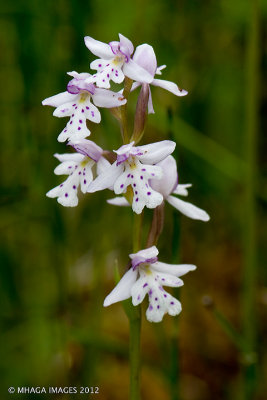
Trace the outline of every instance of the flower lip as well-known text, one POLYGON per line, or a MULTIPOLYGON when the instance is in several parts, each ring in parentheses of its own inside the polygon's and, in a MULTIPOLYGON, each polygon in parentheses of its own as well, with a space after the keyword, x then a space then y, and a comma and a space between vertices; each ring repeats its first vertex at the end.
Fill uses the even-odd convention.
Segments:
POLYGON ((146 264, 144 263, 151 264, 156 263, 158 261, 158 257, 146 258, 140 256, 136 256, 132 261, 132 267, 134 271, 140 264, 146 264))

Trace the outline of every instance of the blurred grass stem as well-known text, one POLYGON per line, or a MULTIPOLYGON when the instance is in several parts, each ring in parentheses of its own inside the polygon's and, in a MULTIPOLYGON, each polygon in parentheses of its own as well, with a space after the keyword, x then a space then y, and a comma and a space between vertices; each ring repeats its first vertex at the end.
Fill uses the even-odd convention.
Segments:
MULTIPOLYGON (((256 239, 256 204, 255 200, 256 176, 256 163, 258 120, 259 95, 258 91, 259 87, 259 9, 258 0, 252 0, 250 10, 250 18, 247 43, 247 73, 246 80, 247 84, 246 103, 246 124, 245 155, 247 166, 245 188, 244 211, 245 216, 244 237, 244 254, 243 297, 242 301, 243 317, 243 331, 246 349, 246 355, 255 352, 256 336, 255 290, 257 272, 256 239)), ((256 364, 253 362, 244 366, 243 393, 243 398, 246 400, 254 398, 256 386, 256 364)))
MULTIPOLYGON (((121 119, 120 123, 121 131, 123 142, 123 144, 128 144, 129 142, 129 138, 130 138, 128 125, 127 112, 127 102, 126 104, 120 107, 121 111, 121 119)), ((124 86, 123 95, 127 100, 128 102, 128 98, 131 91, 131 89, 133 82, 132 80, 126 77, 125 76, 124 86)))

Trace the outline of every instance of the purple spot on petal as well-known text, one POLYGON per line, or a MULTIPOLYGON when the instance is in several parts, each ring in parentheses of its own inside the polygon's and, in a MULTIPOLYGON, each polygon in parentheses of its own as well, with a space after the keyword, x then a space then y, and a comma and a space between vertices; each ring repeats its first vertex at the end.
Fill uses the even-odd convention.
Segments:
POLYGON ((65 197, 68 197, 68 193, 65 193, 65 197))
POLYGON ((135 200, 137 203, 139 199, 137 198, 135 200))
POLYGON ((163 281, 165 281, 165 278, 160 279, 163 281))
POLYGON ((81 175, 81 171, 80 170, 78 174, 81 175))
POLYGON ((153 292, 151 288, 148 293, 149 296, 151 296, 153 292))
POLYGON ((76 110, 78 107, 75 107, 76 110))
POLYGON ((171 305, 175 305, 174 304, 173 300, 172 302, 170 302, 171 305))
POLYGON ((77 105, 75 104, 71 105, 74 107, 77 105))
POLYGON ((113 67, 112 69, 112 73, 114 71, 113 67))
POLYGON ((136 187, 136 184, 134 182, 133 186, 136 187))
POLYGON ((148 287, 148 283, 145 283, 143 286, 144 289, 147 285, 148 287))
POLYGON ((137 299, 140 300, 140 295, 138 295, 137 299))
POLYGON ((73 189, 76 189, 76 185, 73 185, 73 189))
POLYGON ((109 76, 111 75, 107 74, 107 78, 109 78, 109 76))
POLYGON ((147 192, 147 195, 151 195, 151 192, 147 192))
POLYGON ((70 124, 74 123, 72 122, 74 121, 70 121, 70 124))
POLYGON ((150 311, 153 310, 153 306, 151 305, 149 305, 149 309, 150 311))
POLYGON ((73 168, 71 167, 73 166, 68 166, 69 169, 73 168))
POLYGON ((63 184, 60 184, 60 187, 63 187, 63 184))
POLYGON ((84 113, 84 109, 82 109, 82 113, 84 113))
POLYGON ((131 174, 131 178, 134 178, 133 174, 132 176, 131 174))
POLYGON ((84 179, 84 183, 85 185, 87 181, 85 180, 87 179, 84 179))
POLYGON ((99 64, 98 63, 98 67, 101 67, 103 65, 99 64))
POLYGON ((128 174, 127 177, 128 178, 132 175, 128 174))
POLYGON ((72 117, 74 117, 74 114, 72 114, 72 117))
POLYGON ((144 168, 140 170, 145 171, 147 170, 144 168))
POLYGON ((155 174, 153 173, 150 175, 155 176, 155 174))
POLYGON ((138 194, 138 191, 135 191, 135 194, 138 194))
POLYGON ((78 130, 81 130, 81 127, 78 127, 78 130))
POLYGON ((158 309, 161 307, 158 305, 157 308, 158 309))
POLYGON ((91 113, 92 117, 94 117, 94 112, 92 110, 91 113))
POLYGON ((79 123, 82 123, 82 120, 79 120, 79 123))
POLYGON ((165 293, 164 295, 165 299, 167 296, 165 293))
POLYGON ((124 186, 124 184, 121 184, 120 187, 123 188, 124 186))
POLYGON ((158 301, 158 298, 156 296, 155 301, 158 301))
POLYGON ((88 111, 90 109, 87 105, 86 108, 88 111))
POLYGON ((68 130, 66 129, 63 131, 66 132, 68 130))
POLYGON ((143 180, 143 176, 140 176, 140 179, 143 180))

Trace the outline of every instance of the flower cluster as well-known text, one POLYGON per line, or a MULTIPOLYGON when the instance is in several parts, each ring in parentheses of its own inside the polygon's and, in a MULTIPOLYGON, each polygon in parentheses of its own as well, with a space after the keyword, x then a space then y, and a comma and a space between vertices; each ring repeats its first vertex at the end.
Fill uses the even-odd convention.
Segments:
MULTIPOLYGON (((109 200, 107 203, 122 206, 131 206, 133 211, 138 214, 142 213, 145 207, 155 209, 166 201, 188 217, 208 222, 209 216, 205 211, 172 195, 188 195, 187 188, 192 185, 178 183, 176 160, 171 155, 177 145, 172 141, 166 140, 144 145, 137 145, 144 132, 144 123, 147 113, 154 113, 151 90, 151 86, 162 87, 177 96, 183 96, 188 93, 172 82, 155 78, 166 66, 158 66, 156 56, 152 47, 147 44, 139 45, 135 50, 132 42, 119 33, 119 41, 113 41, 108 44, 96 40, 90 37, 85 37, 85 46, 98 58, 90 64, 91 69, 97 71, 92 74, 88 72, 78 73, 74 71, 67 73, 71 78, 67 85, 66 91, 45 99, 41 104, 55 107, 53 115, 57 117, 68 117, 69 121, 58 136, 58 142, 67 142, 75 152, 54 155, 61 162, 54 170, 56 175, 67 175, 67 179, 46 193, 48 197, 56 198, 59 203, 66 207, 74 207, 78 205, 80 193, 91 193, 108 188, 119 196, 109 200), (111 151, 105 150, 88 138, 91 134, 89 123, 100 123, 101 115, 98 107, 111 109, 119 121, 123 132, 123 115, 129 94, 141 86, 136 111, 134 133, 130 139, 123 135, 124 140, 120 148, 111 151), (126 83, 129 90, 110 91, 111 80, 116 84, 126 83)), ((163 286, 179 287, 184 283, 178 278, 196 267, 191 265, 169 265, 157 261, 158 249, 153 246, 130 255, 131 266, 117 286, 105 300, 104 306, 132 297, 133 305, 140 304, 148 293, 149 305, 146 315, 149 321, 160 322, 165 314, 176 315, 181 311, 181 303, 163 290, 163 286)))

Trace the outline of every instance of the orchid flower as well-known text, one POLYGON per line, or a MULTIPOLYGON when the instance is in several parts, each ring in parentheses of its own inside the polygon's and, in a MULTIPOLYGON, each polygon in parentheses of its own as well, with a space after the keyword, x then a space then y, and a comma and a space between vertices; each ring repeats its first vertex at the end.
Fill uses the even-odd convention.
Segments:
POLYGON ((152 165, 157 163, 165 158, 175 150, 175 143, 167 140, 147 145, 135 147, 133 142, 122 146, 116 151, 117 159, 114 163, 95 179, 89 187, 88 192, 95 192, 113 186, 114 194, 119 194, 126 193, 128 185, 131 185, 133 192, 132 208, 135 213, 140 214, 145 206, 149 208, 154 208, 161 204, 163 200, 163 195, 151 188, 150 179, 161 179, 162 175, 162 170, 160 166, 152 165))
POLYGON ((86 81, 91 75, 87 73, 78 73, 74 71, 67 74, 74 78, 67 84, 67 91, 48 98, 43 100, 42 104, 57 107, 52 115, 59 117, 70 117, 69 121, 64 129, 58 137, 58 142, 63 142, 70 138, 73 141, 84 139, 90 135, 90 132, 86 125, 86 121, 87 119, 95 123, 99 123, 101 119, 100 112, 96 106, 108 108, 117 107, 126 104, 126 99, 119 93, 95 87, 94 83, 86 83, 86 81), (95 105, 90 102, 91 97, 95 105))
POLYGON ((134 47, 131 41, 119 33, 119 41, 113 41, 108 44, 103 43, 88 36, 85 37, 85 44, 92 53, 101 58, 95 60, 90 64, 90 68, 98 71, 91 78, 87 78, 87 82, 95 82, 98 87, 106 88, 110 88, 110 80, 116 83, 120 83, 124 81, 124 75, 136 81, 149 83, 153 80, 153 76, 145 69, 130 58, 134 50, 134 47))
POLYGON ((140 304, 144 299, 147 294, 148 296, 149 306, 146 312, 147 319, 151 322, 160 322, 166 313, 173 316, 178 315, 181 311, 182 307, 180 302, 163 289, 163 286, 174 287, 179 287, 183 285, 183 281, 179 278, 188 272, 196 269, 195 265, 184 264, 180 265, 173 265, 159 262, 157 257, 159 252, 155 245, 145 250, 141 250, 134 254, 130 254, 131 261, 131 268, 125 274, 114 289, 106 298, 104 302, 104 306, 108 306, 119 301, 122 301, 132 297, 132 302, 134 306, 140 304))
POLYGON ((46 195, 49 197, 53 198, 57 197, 57 201, 62 205, 68 207, 75 207, 78 203, 77 189, 80 186, 82 192, 86 193, 90 184, 93 179, 92 167, 97 163, 97 167, 99 163, 101 170, 101 163, 105 162, 102 156, 103 150, 92 141, 84 139, 75 143, 69 143, 78 153, 64 154, 57 154, 53 155, 62 163, 56 167, 54 171, 56 175, 69 175, 69 177, 62 183, 58 186, 50 190, 46 195))
MULTIPOLYGON (((176 162, 172 156, 167 157, 156 165, 162 167, 163 174, 161 179, 157 180, 152 179, 150 182, 150 186, 156 191, 162 194, 165 201, 166 201, 178 210, 183 214, 192 219, 205 221, 209 221, 210 218, 206 211, 203 210, 188 202, 184 201, 179 198, 173 196, 172 194, 183 196, 187 196, 188 192, 187 188, 191 187, 191 184, 178 184, 178 176, 176 162)), ((106 201, 110 204, 120 206, 129 206, 128 201, 123 197, 116 197, 106 201)))
MULTIPOLYGON (((137 47, 133 57, 133 61, 152 75, 154 79, 155 73, 161 75, 161 70, 167 66, 164 65, 160 67, 157 67, 157 62, 155 53, 152 46, 147 44, 143 44, 137 47)), ((183 96, 187 95, 187 91, 179 88, 175 83, 165 80, 153 79, 151 82, 147 82, 151 85, 160 87, 169 91, 177 96, 183 96)), ((152 101, 152 97, 150 87, 149 90, 148 113, 154 113, 154 110, 152 101)), ((136 88, 142 84, 142 81, 138 80, 132 85, 132 90, 136 89, 136 88)))

